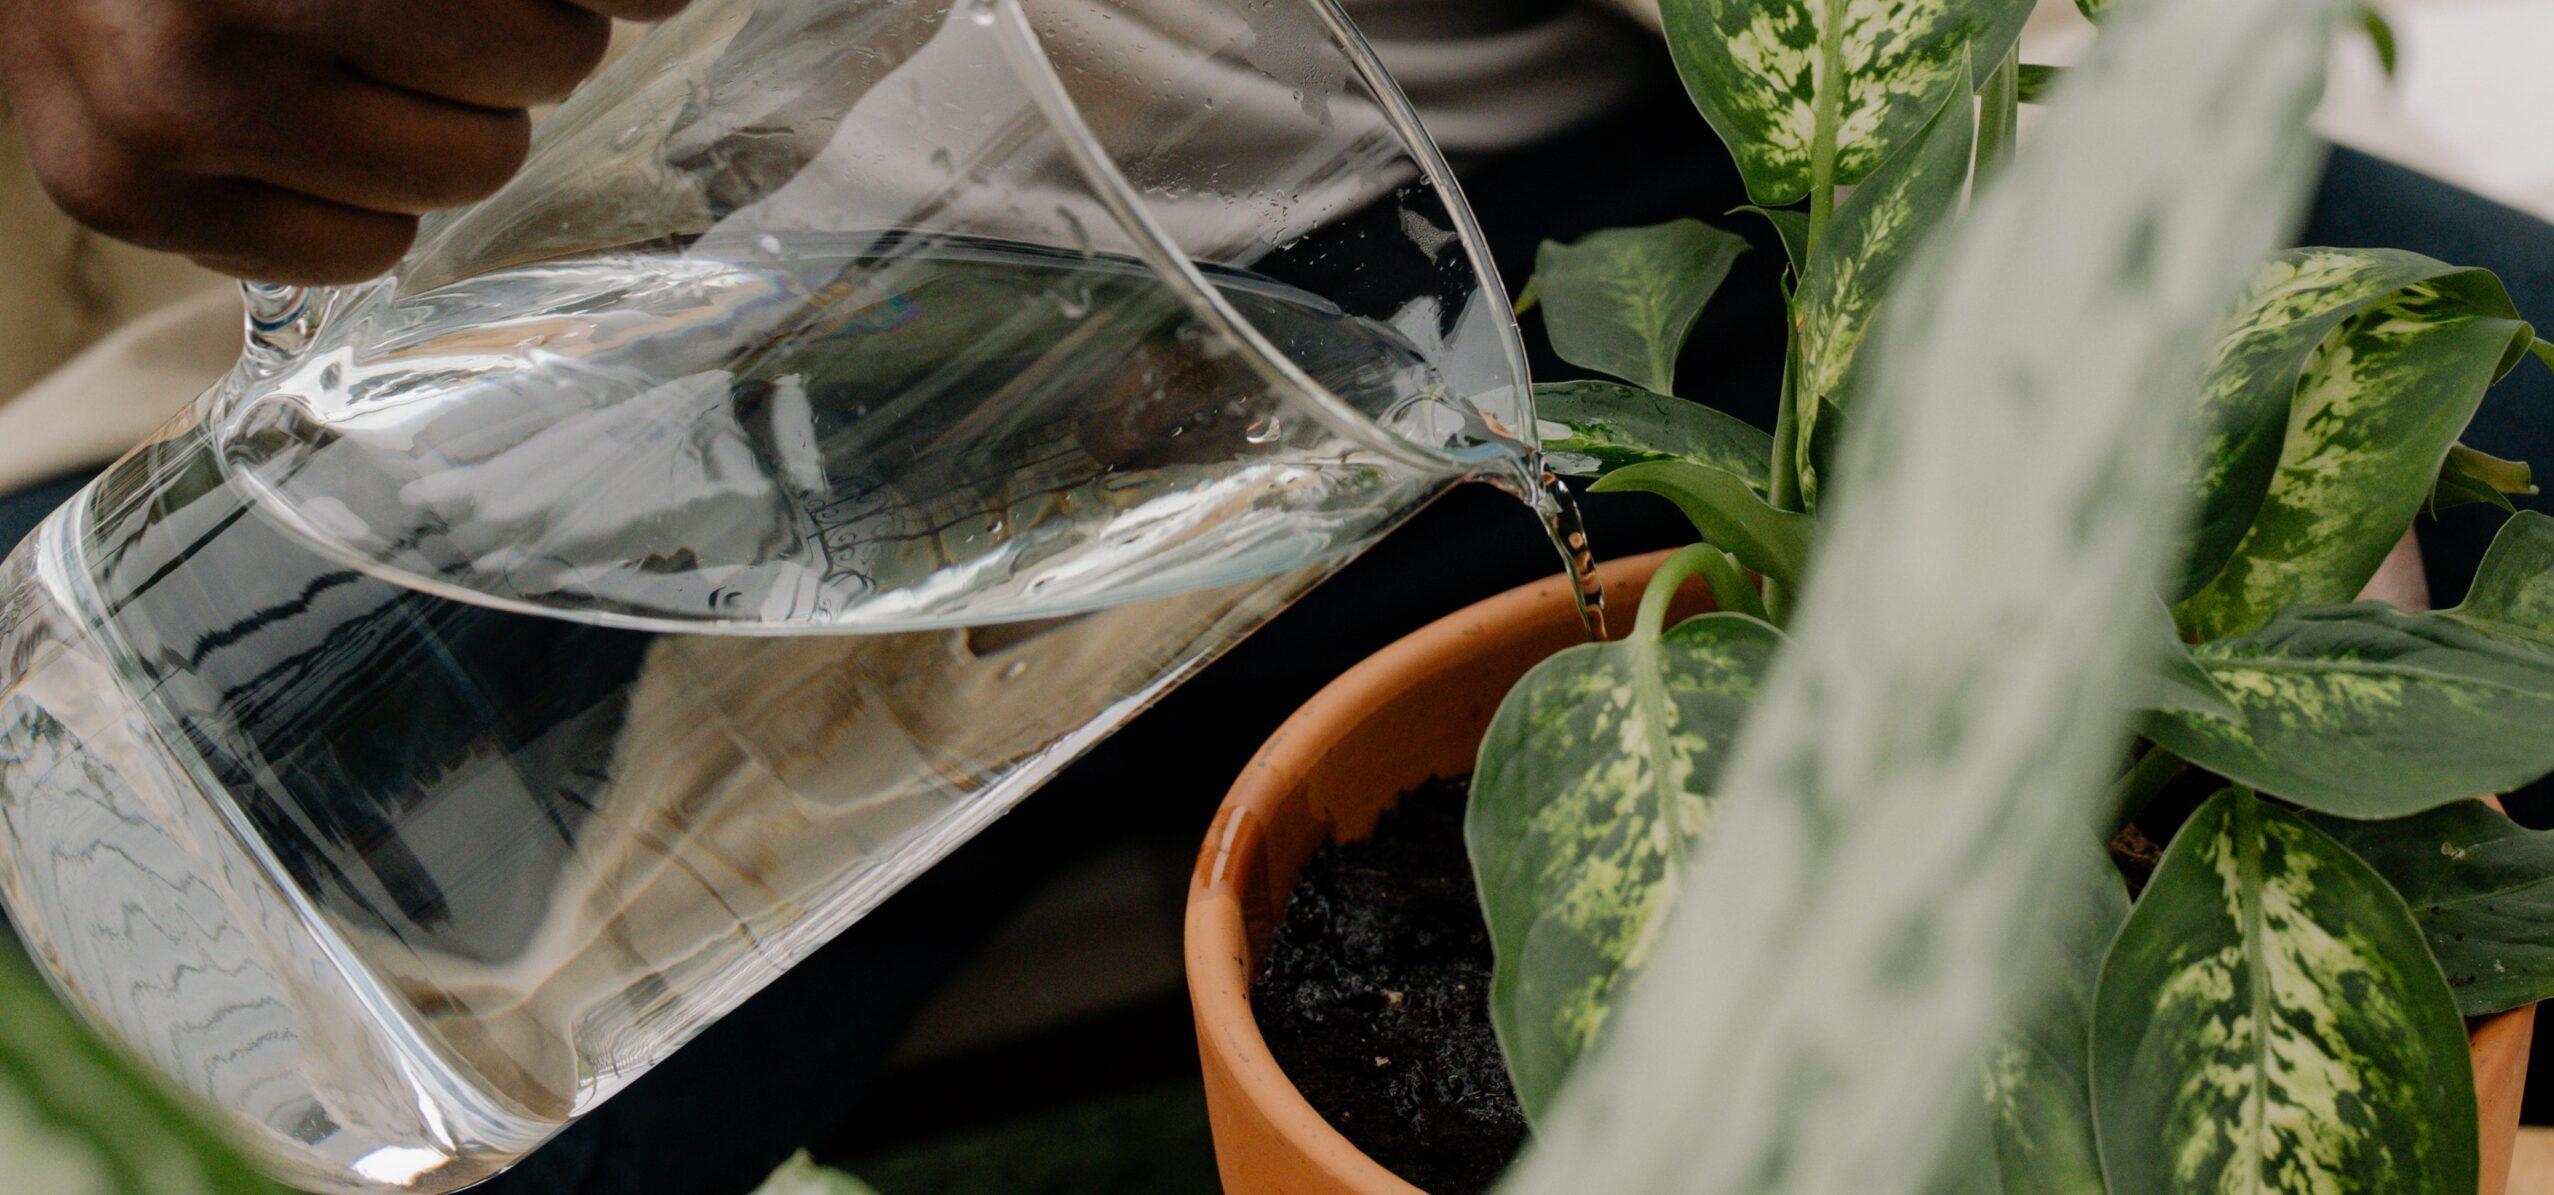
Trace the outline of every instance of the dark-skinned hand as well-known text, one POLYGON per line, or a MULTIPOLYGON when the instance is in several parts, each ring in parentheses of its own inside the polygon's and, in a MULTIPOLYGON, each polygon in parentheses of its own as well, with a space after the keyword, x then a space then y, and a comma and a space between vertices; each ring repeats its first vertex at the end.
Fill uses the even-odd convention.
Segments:
POLYGON ((80 222, 114 238, 187 256, 221 272, 268 282, 325 283, 360 280, 385 270, 407 249, 422 213, 484 198, 516 172, 527 149, 530 107, 562 96, 596 66, 610 37, 609 17, 659 20, 684 6, 678 0, 0 0, 0 75, 39 179, 53 200, 80 222))

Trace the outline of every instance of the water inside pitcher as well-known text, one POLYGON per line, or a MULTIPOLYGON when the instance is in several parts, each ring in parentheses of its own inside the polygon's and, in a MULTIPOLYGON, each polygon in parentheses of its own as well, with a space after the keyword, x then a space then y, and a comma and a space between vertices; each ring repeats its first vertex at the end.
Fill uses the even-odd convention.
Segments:
POLYGON ((1501 290, 1441 160, 1330 0, 703 0, 546 121, 524 173, 496 198, 428 223, 408 261, 381 281, 314 294, 253 288, 251 344, 237 372, 67 504, 0 568, 8 684, 0 712, 0 901, 59 991, 174 1079, 236 1116, 279 1177, 313 1191, 451 1191, 493 1174, 637 1077, 1452 483, 1535 476, 1520 351, 1501 290))

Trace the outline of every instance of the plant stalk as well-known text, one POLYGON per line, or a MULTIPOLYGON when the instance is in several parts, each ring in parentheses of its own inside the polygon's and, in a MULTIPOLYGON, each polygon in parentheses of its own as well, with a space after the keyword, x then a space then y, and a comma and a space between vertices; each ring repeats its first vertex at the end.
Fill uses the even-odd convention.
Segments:
POLYGON ((1703 566, 1703 575, 1712 592, 1716 609, 1771 621, 1755 585, 1733 556, 1726 552, 1719 552, 1703 566))
POLYGON ((1816 69, 1811 152, 1810 212, 1803 258, 1809 260, 1832 219, 1836 196, 1836 165, 1842 97, 1842 39, 1834 34, 1845 20, 1846 0, 1822 0, 1823 30, 1816 69))
POLYGON ((2015 146, 2018 122, 2020 66, 2017 46, 2009 50, 1999 65, 1990 75, 1980 94, 1981 104, 1975 144, 1974 183, 1980 185, 1986 183, 2010 160, 2015 146))
POLYGON ((2110 812, 2108 824, 2112 833, 2116 833, 2144 811, 2159 794, 2187 768, 2186 762, 2159 745, 2151 746, 2108 792, 2105 803, 2110 812))
MULTIPOLYGON (((1798 374, 1796 319, 1786 357, 1773 441, 1773 457, 1769 471, 1769 502, 1778 509, 1795 512, 1803 508, 1799 475, 1798 374)), ((1763 599, 1769 621, 1781 625, 1787 622, 1792 603, 1788 585, 1769 577, 1764 580, 1763 599)))
MULTIPOLYGON (((1654 639, 1663 633, 1667 614, 1676 593, 1684 582, 1699 574, 1707 574, 1716 566, 1736 570, 1721 550, 1707 543, 1698 543, 1680 550, 1663 561, 1648 582, 1630 639, 1654 639)), ((1713 585, 1716 601, 1720 591, 1720 580, 1707 577, 1713 585)), ((1743 586, 1744 579, 1742 574, 1738 579, 1743 586)))
MULTIPOLYGON (((1800 260, 1804 265, 1815 260, 1815 252, 1833 218, 1836 201, 1836 163, 1841 115, 1842 51, 1839 37, 1822 35, 1816 68, 1811 159, 1810 211, 1800 260)), ((1798 355, 1799 314, 1795 295, 1788 320, 1785 374, 1776 424, 1769 499, 1778 510, 1797 511, 1803 507, 1799 484, 1798 355)), ((1786 622, 1793 602, 1787 586, 1768 578, 1763 596, 1773 622, 1786 622)), ((1840 28, 1845 16, 1846 0, 1822 0, 1823 28, 1831 33, 1840 28)))

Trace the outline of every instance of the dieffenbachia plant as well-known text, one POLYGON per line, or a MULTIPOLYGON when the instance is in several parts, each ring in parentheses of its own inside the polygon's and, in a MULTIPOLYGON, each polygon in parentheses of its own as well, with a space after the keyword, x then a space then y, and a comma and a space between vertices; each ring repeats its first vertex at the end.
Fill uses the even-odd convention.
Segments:
POLYGON ((1612 379, 1540 387, 1538 428, 1559 470, 1674 500, 1703 541, 1667 559, 1626 638, 1564 652, 1521 681, 1494 719, 1476 771, 1467 830, 1498 961, 1491 1009, 1523 1102, 1549 1137, 1518 1186, 1560 1191, 1598 1166, 1609 1190, 2118 1192, 2471 1190, 2476 1166, 2472 1080, 2459 1019, 2554 996, 2554 936, 2531 916, 2554 885, 2554 847, 2470 799, 2554 772, 2554 518, 2512 516, 2462 606, 2434 613, 2354 601, 2423 510, 2535 493, 2529 470, 2458 442, 2492 384, 2546 346, 2490 274, 2383 249, 2293 249, 2244 277, 2292 216, 2311 157, 2302 132, 2328 37, 2356 10, 2344 0, 2126 0, 2101 8, 2103 46, 2061 84, 2036 144, 2014 158, 2015 33, 2030 4, 1998 0, 1664 0, 1674 58, 1785 250, 1792 343, 1774 432, 1673 397, 1673 362, 1740 241, 1693 220, 1544 247, 1531 292, 1563 358, 1612 379), (2097 842, 2130 825, 2169 845, 2133 903, 2119 868, 2083 866, 2062 830, 2097 842), (1966 1068, 1988 1097, 1964 1114, 1905 1111, 1946 1068, 1966 1068), (1699 576, 1720 612, 1670 625, 1667 594, 1699 576), (2174 781, 2207 774, 2220 796, 2155 802, 2174 781), (1946 1139, 1970 1165, 1913 1166, 1946 1139), (1995 1022, 2005 988, 2044 992, 1995 1022))

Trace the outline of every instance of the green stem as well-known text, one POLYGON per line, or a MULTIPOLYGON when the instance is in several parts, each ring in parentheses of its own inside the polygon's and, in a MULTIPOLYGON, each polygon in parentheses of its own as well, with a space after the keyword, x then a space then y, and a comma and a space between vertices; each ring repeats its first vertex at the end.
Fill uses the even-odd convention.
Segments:
POLYGON ((1692 545, 1675 553, 1662 563, 1649 581, 1630 637, 1634 639, 1654 639, 1663 633, 1666 617, 1675 595, 1684 582, 1727 559, 1722 551, 1706 543, 1692 545))
POLYGON ((1981 92, 1981 106, 1975 146, 1974 180, 1982 184, 1991 179, 2009 160, 2014 150, 2019 106, 2019 65, 2018 46, 2009 51, 1989 78, 1981 92))
MULTIPOLYGON (((1816 260, 1815 253, 1832 220, 1836 203, 1836 173, 1842 98, 1842 41, 1839 35, 1845 16, 1846 0, 1821 0, 1823 17, 1814 95, 1809 219, 1799 257, 1802 267, 1816 260)), ((1798 315, 1796 306, 1788 311, 1786 366, 1776 425, 1768 500, 1779 510, 1802 510, 1799 471, 1798 315)), ((1776 623, 1786 622, 1793 602, 1789 587, 1768 577, 1764 589, 1764 603, 1776 623)))
POLYGON ((2110 816, 2109 824, 2114 833, 2143 812, 2156 796, 2186 769, 2186 762, 2161 746, 2151 746, 2109 791, 2106 801, 2110 816))
POLYGON ((1771 621, 1755 586, 1733 556, 1725 552, 1718 552, 1703 566, 1703 575, 1711 590, 1717 610, 1743 614, 1771 621))
POLYGON ((1795 328, 1788 344, 1773 439, 1773 458, 1769 472, 1768 501, 1779 510, 1797 511, 1802 508, 1799 466, 1798 424, 1799 372, 1797 333, 1795 328))
POLYGON ((1802 250, 1804 261, 1813 260, 1814 248, 1822 238, 1832 218, 1835 201, 1835 186, 1831 180, 1832 164, 1824 164, 1828 181, 1823 181, 1814 186, 1810 198, 1810 217, 1802 250))
POLYGON ((1823 0, 1823 20, 1813 104, 1813 132, 1811 150, 1810 212, 1803 260, 1809 259, 1828 226, 1835 208, 1836 168, 1842 96, 1842 40, 1839 34, 1845 19, 1846 0, 1823 0))
MULTIPOLYGON (((1797 405, 1798 401, 1798 367, 1797 336, 1795 328, 1787 353, 1774 435, 1768 499, 1778 510, 1797 511, 1803 508, 1800 484, 1797 405)), ((1768 577, 1764 584, 1764 602, 1771 620, 1779 625, 1787 621, 1791 606, 1789 587, 1768 577)))

